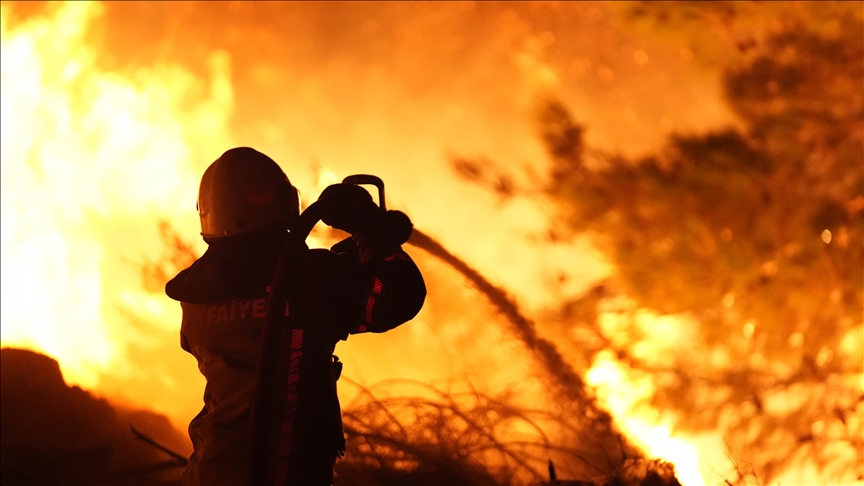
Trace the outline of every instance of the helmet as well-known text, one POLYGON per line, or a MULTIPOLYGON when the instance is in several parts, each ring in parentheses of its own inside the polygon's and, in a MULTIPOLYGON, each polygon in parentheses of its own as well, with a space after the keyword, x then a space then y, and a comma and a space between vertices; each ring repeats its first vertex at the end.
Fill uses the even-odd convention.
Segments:
POLYGON ((207 168, 202 177, 197 203, 201 224, 201 235, 205 238, 221 238, 246 233, 281 222, 287 227, 290 221, 299 215, 299 198, 296 190, 280 167, 269 157, 251 148, 241 147, 228 150, 207 168))

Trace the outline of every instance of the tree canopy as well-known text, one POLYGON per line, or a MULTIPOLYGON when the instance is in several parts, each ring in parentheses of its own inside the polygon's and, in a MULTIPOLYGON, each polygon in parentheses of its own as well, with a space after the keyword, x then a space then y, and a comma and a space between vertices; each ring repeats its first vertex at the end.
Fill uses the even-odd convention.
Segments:
MULTIPOLYGON (((673 135, 663 149, 637 161, 592 150, 584 144, 584 127, 574 120, 566 106, 553 98, 544 104, 538 116, 541 137, 552 164, 541 192, 556 205, 557 213, 551 233, 560 238, 588 233, 617 269, 614 277, 576 300, 562 304, 561 315, 570 330, 583 328, 587 333, 568 332, 566 336, 591 336, 575 343, 587 364, 598 351, 610 348, 637 373, 651 373, 658 388, 652 403, 661 409, 676 411, 683 429, 695 431, 723 428, 731 446, 755 465, 759 480, 767 482, 787 466, 806 457, 832 477, 864 476, 864 391, 862 387, 862 297, 864 293, 864 25, 860 5, 824 4, 818 16, 780 14, 770 5, 766 22, 749 22, 749 42, 732 46, 743 55, 727 58, 722 71, 725 98, 741 122, 729 128, 705 134, 673 135), (672 355, 645 353, 636 316, 639 309, 678 316, 694 326, 686 338, 670 335, 672 355), (612 339, 596 322, 601 303, 622 295, 634 304, 617 311, 628 324, 625 341, 612 339)), ((665 25, 687 38, 707 16, 726 26, 740 22, 741 10, 754 7, 737 3, 692 2, 671 19, 669 9, 647 2, 632 7, 632 18, 665 25)), ((459 159, 456 168, 464 175, 485 170, 459 159)), ((474 174, 473 179, 481 182, 508 178, 474 174)))

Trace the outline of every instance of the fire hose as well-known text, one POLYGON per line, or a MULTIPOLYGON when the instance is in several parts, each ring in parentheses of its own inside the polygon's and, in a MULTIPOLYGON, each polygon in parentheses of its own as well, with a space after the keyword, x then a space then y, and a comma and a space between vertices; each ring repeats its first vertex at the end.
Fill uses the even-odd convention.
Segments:
MULTIPOLYGON (((251 406, 250 443, 248 465, 248 486, 262 486, 266 484, 268 467, 267 458, 272 454, 270 438, 280 409, 272 398, 276 389, 279 364, 281 334, 299 326, 289 304, 293 289, 291 276, 295 274, 307 253, 305 241, 313 228, 324 216, 321 201, 317 201, 306 208, 292 226, 287 240, 280 253, 273 278, 267 303, 265 321, 260 343, 253 399, 251 406)), ((346 177, 341 183, 357 185, 373 185, 378 188, 379 210, 383 212, 394 238, 401 244, 407 242, 411 234, 412 227, 409 219, 403 212, 386 210, 384 186, 382 179, 372 175, 360 174, 346 177)))

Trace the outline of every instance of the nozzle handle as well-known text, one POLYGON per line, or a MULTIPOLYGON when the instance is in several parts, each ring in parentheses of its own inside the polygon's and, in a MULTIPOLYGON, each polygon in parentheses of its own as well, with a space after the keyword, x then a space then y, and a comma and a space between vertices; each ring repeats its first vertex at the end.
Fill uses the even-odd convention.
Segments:
POLYGON ((378 188, 379 206, 382 211, 386 211, 385 195, 384 184, 381 178, 373 175, 363 174, 358 174, 345 177, 342 182, 343 184, 364 185, 373 185, 378 188))

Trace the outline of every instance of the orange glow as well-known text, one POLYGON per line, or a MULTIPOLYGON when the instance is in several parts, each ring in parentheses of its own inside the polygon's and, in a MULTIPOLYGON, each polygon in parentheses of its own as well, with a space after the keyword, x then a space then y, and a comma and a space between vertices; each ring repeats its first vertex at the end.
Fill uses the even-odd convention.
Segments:
MULTIPOLYGON (((461 53, 452 72, 432 72, 410 48, 397 48, 389 64, 366 67, 340 58, 317 61, 327 52, 328 31, 297 39, 283 67, 257 62, 255 53, 213 47, 205 61, 205 74, 170 58, 126 70, 106 67, 88 33, 105 21, 107 5, 85 2, 53 3, 45 14, 12 23, 13 4, 0 4, 2 43, 2 117, 0 121, 2 224, 2 345, 34 349, 58 359, 66 380, 119 401, 166 414, 182 430, 200 407, 203 385, 192 358, 179 349, 180 306, 141 283, 140 263, 163 255, 157 223, 166 221, 201 254, 206 247, 199 237, 195 197, 202 170, 226 149, 240 144, 259 148, 282 164, 307 206, 327 186, 352 173, 376 173, 387 182, 388 206, 408 212, 416 224, 510 292, 530 314, 577 294, 612 271, 585 239, 572 243, 540 242, 536 235, 553 223, 544 204, 520 198, 506 204, 456 179, 446 162, 447 153, 484 154, 504 165, 542 171, 545 157, 529 122, 536 99, 560 90, 589 127, 590 145, 631 155, 647 152, 678 127, 703 130, 731 121, 716 80, 688 67, 695 54, 686 46, 662 50, 639 39, 615 39, 626 63, 613 64, 607 51, 586 43, 565 63, 549 53, 565 39, 546 29, 535 33, 501 7, 501 27, 480 41, 446 30, 445 21, 426 10, 411 15, 392 33, 419 50, 452 49, 473 41, 504 59, 506 70, 485 57, 461 53), (242 91, 235 66, 241 62, 250 69, 242 91), (239 101, 259 89, 263 94, 256 104, 239 101)), ((530 377, 534 370, 529 354, 507 332, 491 305, 449 268, 414 249, 432 291, 427 305, 415 321, 384 336, 357 336, 337 349, 349 378, 365 386, 387 379, 414 379, 457 391, 469 384, 483 390, 512 392, 519 404, 534 407, 548 405, 545 388, 530 377)), ((674 433, 669 418, 641 403, 655 390, 650 378, 638 376, 605 351, 595 359, 585 377, 626 435, 649 455, 674 463, 680 481, 687 486, 710 484, 704 471, 729 467, 721 448, 696 446, 696 439, 674 433)), ((647 336, 634 352, 659 354, 687 336, 689 325, 681 319, 642 313, 637 323, 647 336)), ((357 24, 374 59, 387 23, 364 17, 357 24)), ((608 32, 603 9, 586 4, 586 36, 608 32)), ((612 312, 599 317, 612 337, 621 326, 612 312)), ((310 246, 322 246, 332 239, 323 231, 310 236, 310 246)), ((835 358, 827 347, 815 358, 820 367, 835 358)), ((801 347, 807 337, 798 332, 789 337, 790 347, 801 347)), ((356 395, 356 388, 342 385, 343 405, 356 395)), ((748 322, 740 332, 749 339, 760 324, 748 322)), ((470 2, 448 7, 463 13, 476 7, 470 2)), ((735 309, 735 295, 728 293, 721 305, 735 309)), ((828 245, 833 238, 827 228, 820 237, 828 245)), ((860 332, 843 345, 853 349, 860 332)))
MULTIPOLYGON (((635 374, 617 359, 611 351, 603 351, 597 355, 586 375, 586 382, 595 388, 602 405, 611 411, 613 416, 627 436, 646 451, 649 458, 661 458, 675 465, 677 478, 684 486, 705 485, 702 472, 707 466, 700 461, 700 449, 685 436, 672 433, 670 418, 661 416, 660 412, 646 403, 655 391, 651 376, 635 374)), ((656 357, 667 353, 679 343, 689 341, 687 330, 693 325, 682 318, 671 316, 659 316, 646 312, 639 312, 636 317, 636 327, 647 335, 635 350, 636 354, 646 353, 656 357)), ((600 316, 601 325, 613 336, 626 332, 626 325, 616 313, 605 313, 600 316)))
MULTIPOLYGON (((137 372, 126 365, 124 353, 129 344, 148 337, 112 323, 127 320, 130 312, 155 325, 174 330, 180 310, 164 298, 155 297, 142 289, 136 262, 158 249, 159 241, 151 226, 159 217, 179 226, 195 225, 194 200, 199 174, 193 163, 196 145, 211 134, 230 141, 225 127, 232 101, 230 84, 226 83, 227 57, 219 52, 211 57, 212 79, 199 80, 177 66, 160 66, 141 71, 135 79, 101 70, 95 65, 96 53, 83 41, 88 25, 98 20, 103 10, 100 4, 75 2, 59 5, 50 17, 36 18, 13 29, 8 24, 8 7, 2 7, 2 158, 3 346, 24 346, 57 357, 67 381, 94 389, 105 372, 118 376, 137 372), (203 83, 210 92, 190 110, 185 104, 188 91, 203 83)), ((157 402, 153 407, 162 412, 174 411, 157 402)), ((146 391, 137 397, 145 404, 146 391)))

